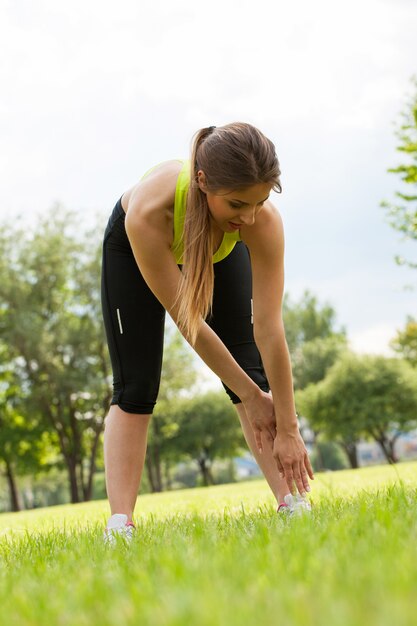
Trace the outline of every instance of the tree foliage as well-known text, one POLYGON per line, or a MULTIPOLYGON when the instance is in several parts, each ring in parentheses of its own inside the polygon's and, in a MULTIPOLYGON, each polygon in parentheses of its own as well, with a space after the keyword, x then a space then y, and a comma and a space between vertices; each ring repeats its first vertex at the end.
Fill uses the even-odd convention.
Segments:
POLYGON ((195 360, 193 354, 175 325, 165 324, 164 350, 160 386, 157 403, 150 422, 146 460, 149 486, 153 492, 163 491, 163 470, 162 466, 164 462, 167 487, 170 482, 169 469, 172 463, 180 461, 182 457, 181 452, 175 444, 180 428, 179 407, 184 396, 193 393, 197 377, 195 366, 195 360))
MULTIPOLYGON (((407 192, 396 192, 395 195, 402 203, 395 204, 385 201, 381 202, 381 207, 386 209, 388 223, 396 230, 404 234, 404 239, 417 240, 417 234, 417 76, 413 76, 411 80, 414 91, 406 105, 405 110, 400 113, 403 122, 398 123, 395 133, 399 140, 397 150, 406 156, 407 160, 396 167, 388 169, 388 172, 399 175, 401 180, 408 188, 407 192)), ((417 268, 417 263, 409 261, 397 254, 394 259, 398 265, 406 265, 412 268, 417 268)))
POLYGON ((15 225, 4 224, 1 229, 0 241, 1 257, 1 278, 0 291, 2 311, 1 324, 2 338, 10 348, 10 357, 21 362, 27 397, 25 419, 29 422, 36 417, 42 430, 52 433, 59 448, 61 465, 67 469, 73 503, 90 498, 99 439, 109 398, 109 366, 100 311, 99 286, 100 264, 100 243, 95 232, 80 233, 77 213, 54 207, 49 213, 40 217, 31 232, 15 225))
POLYGON ((320 305, 317 298, 309 290, 305 290, 300 301, 293 305, 287 296, 284 300, 283 311, 283 317, 287 341, 291 358, 294 389, 302 389, 310 383, 318 382, 324 378, 328 369, 336 362, 342 352, 347 349, 346 329, 343 327, 339 330, 335 328, 336 324, 336 312, 329 304, 320 305))
POLYGON ((297 405, 309 422, 326 434, 328 440, 337 442, 345 449, 353 468, 357 466, 356 445, 362 437, 371 438, 379 443, 389 463, 397 461, 394 450, 394 444, 400 434, 415 427, 417 418, 417 383, 414 369, 404 360, 372 355, 358 355, 346 352, 328 372, 325 379, 317 384, 310 384, 304 389, 296 392, 297 405))
POLYGON ((396 336, 390 341, 390 347, 407 361, 415 368, 417 368, 417 319, 411 316, 407 316, 406 324, 404 330, 398 330, 396 336))
POLYGON ((187 459, 194 459, 201 473, 203 485, 213 484, 212 467, 214 459, 223 459, 238 455, 247 447, 237 414, 230 400, 223 391, 210 391, 188 399, 184 399, 178 407, 180 428, 174 443, 177 449, 183 453, 187 459))

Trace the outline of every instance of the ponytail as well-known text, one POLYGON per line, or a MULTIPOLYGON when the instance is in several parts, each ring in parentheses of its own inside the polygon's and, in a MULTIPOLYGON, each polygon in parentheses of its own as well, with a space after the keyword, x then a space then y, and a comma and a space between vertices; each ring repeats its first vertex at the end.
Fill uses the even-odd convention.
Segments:
POLYGON ((205 174, 207 191, 214 193, 221 189, 229 190, 236 189, 241 190, 260 183, 268 183, 280 194, 282 190, 279 177, 281 173, 274 145, 261 131, 248 123, 236 122, 219 127, 211 126, 197 131, 192 139, 190 182, 188 191, 183 236, 184 249, 182 275, 174 305, 178 304, 177 324, 179 329, 190 344, 194 346, 202 323, 212 312, 214 279, 213 258, 214 238, 210 223, 210 216, 206 193, 201 190, 198 183, 198 171, 202 170, 205 174))
POLYGON ((180 283, 175 303, 179 301, 178 317, 177 322, 179 329, 193 347, 195 344, 201 323, 212 311, 213 289, 214 284, 213 253, 213 234, 210 226, 209 211, 206 194, 200 190, 197 179, 198 166, 197 154, 201 145, 213 131, 215 127, 209 127, 200 130, 194 136, 191 157, 190 185, 188 191, 183 236, 184 251, 182 273, 183 279, 180 283))

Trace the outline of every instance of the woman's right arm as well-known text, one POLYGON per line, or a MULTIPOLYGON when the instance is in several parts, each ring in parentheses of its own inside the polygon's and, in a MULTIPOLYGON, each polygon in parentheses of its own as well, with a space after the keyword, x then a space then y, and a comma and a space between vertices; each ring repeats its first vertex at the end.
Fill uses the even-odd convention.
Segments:
MULTIPOLYGON (((147 284, 177 325, 178 305, 173 306, 179 283, 183 278, 170 247, 172 236, 166 226, 168 206, 172 200, 171 185, 165 186, 160 184, 152 183, 138 187, 128 207, 125 222, 126 231, 138 266, 147 284), (154 186, 154 193, 150 192, 154 186)), ((200 327, 194 349, 208 366, 242 401, 253 428, 258 447, 262 449, 261 431, 272 449, 276 424, 272 396, 262 391, 239 365, 221 340, 205 321, 201 318, 200 327)))

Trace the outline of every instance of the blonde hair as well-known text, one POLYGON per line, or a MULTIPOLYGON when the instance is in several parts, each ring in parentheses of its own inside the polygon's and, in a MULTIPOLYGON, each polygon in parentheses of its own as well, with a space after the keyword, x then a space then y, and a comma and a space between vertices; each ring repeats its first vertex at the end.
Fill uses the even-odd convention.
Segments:
POLYGON ((190 183, 188 191, 183 236, 184 251, 182 273, 183 280, 179 284, 175 302, 178 306, 177 324, 179 329, 191 345, 195 344, 202 321, 212 314, 213 290, 214 283, 213 254, 214 239, 210 224, 209 208, 206 195, 200 188, 198 182, 198 171, 202 170, 205 175, 207 190, 212 193, 222 190, 241 190, 260 183, 270 183, 278 194, 282 192, 279 177, 281 173, 274 144, 256 128, 249 123, 236 122, 219 127, 209 127, 201 129, 194 134, 192 138, 190 183))

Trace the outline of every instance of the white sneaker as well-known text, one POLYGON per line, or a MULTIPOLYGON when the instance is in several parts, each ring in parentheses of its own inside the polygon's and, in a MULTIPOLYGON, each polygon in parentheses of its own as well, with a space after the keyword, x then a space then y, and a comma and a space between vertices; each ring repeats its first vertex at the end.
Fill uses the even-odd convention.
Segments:
POLYGON ((298 492, 295 497, 291 493, 284 496, 284 502, 279 505, 277 512, 283 513, 292 516, 299 516, 311 511, 311 505, 307 498, 301 496, 298 492))
POLYGON ((103 538, 106 545, 115 545, 117 542, 117 536, 122 537, 126 542, 130 542, 133 536, 133 533, 136 528, 132 522, 127 522, 128 516, 125 514, 114 514, 109 519, 103 534, 103 538))

